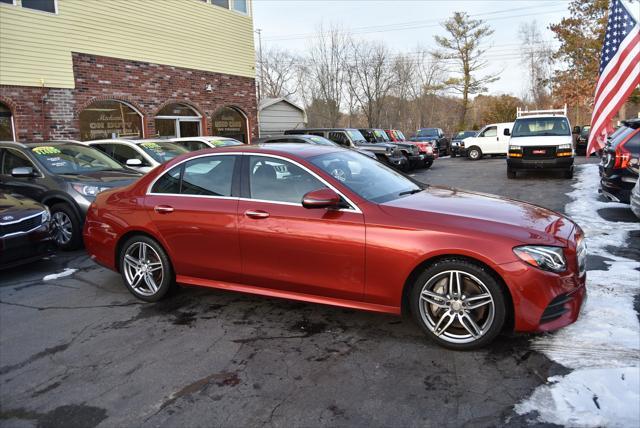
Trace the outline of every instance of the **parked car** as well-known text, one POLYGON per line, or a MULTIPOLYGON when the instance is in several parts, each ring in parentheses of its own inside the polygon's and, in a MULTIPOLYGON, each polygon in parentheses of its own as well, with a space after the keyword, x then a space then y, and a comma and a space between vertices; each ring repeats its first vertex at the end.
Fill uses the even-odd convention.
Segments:
POLYGON ((393 129, 387 129, 389 130, 384 130, 384 131, 387 135, 390 141, 395 142, 403 142, 407 140, 403 133, 399 130, 393 129))
POLYGON ((391 142, 391 141, 385 131, 381 129, 363 128, 364 129, 359 129, 360 133, 364 136, 367 142, 374 144, 379 143, 392 144, 396 145, 407 159, 409 168, 424 167, 425 166, 425 157, 421 156, 419 148, 414 144, 410 144, 402 142, 391 142))
MULTIPOLYGON (((321 136, 313 135, 285 135, 281 136, 277 136, 261 138, 253 141, 252 144, 258 145, 265 144, 281 144, 285 143, 308 144, 341 147, 336 143, 321 136)), ((371 158, 377 159, 376 155, 372 152, 364 149, 347 147, 348 148, 371 158)))
POLYGON ((555 330, 576 321, 586 292, 585 250, 582 230, 568 218, 544 208, 494 196, 423 185, 367 157, 342 148, 303 144, 273 144, 261 147, 249 146, 222 148, 213 153, 192 153, 164 164, 126 188, 100 193, 90 208, 83 233, 90 257, 119 273, 130 292, 142 301, 155 302, 167 295, 174 282, 400 315, 407 308, 428 336, 441 345, 455 349, 469 349, 487 345, 506 328, 522 332, 555 330), (340 180, 331 174, 337 164, 348 173, 340 180))
POLYGON ((81 232, 85 214, 90 204, 101 191, 130 184, 141 176, 141 174, 120 164, 100 151, 88 146, 68 141, 49 141, 45 142, 22 143, 8 142, 0 143, 0 191, 7 193, 18 193, 35 200, 49 207, 52 217, 52 228, 55 241, 60 248, 66 250, 77 249, 82 243, 81 232))
POLYGON ((509 133, 513 126, 513 122, 508 123, 497 123, 488 125, 481 129, 475 137, 469 137, 465 139, 465 146, 461 153, 472 160, 478 160, 487 155, 505 155, 508 153, 509 141, 510 140, 509 133))
POLYGON ((48 207, 35 201, 20 195, 7 193, 0 191, 0 269, 4 269, 18 265, 30 263, 52 254, 56 250, 50 227, 51 216, 48 207))
POLYGON ((609 199, 617 202, 630 203, 631 191, 636 183, 638 175, 638 160, 640 157, 640 119, 631 119, 623 122, 623 130, 612 140, 607 141, 603 151, 599 168, 601 180, 601 192, 609 199))
POLYGON ((201 136, 199 137, 189 137, 173 138, 168 141, 182 147, 189 151, 195 151, 208 148, 212 148, 243 145, 244 143, 233 138, 213 136, 201 136))
POLYGON ((451 157, 462 156, 465 151, 465 146, 464 139, 471 137, 475 137, 478 133, 477 131, 472 131, 469 130, 465 131, 461 131, 454 135, 451 141, 451 157))
POLYGON ((415 141, 422 141, 431 143, 437 151, 439 156, 445 156, 451 154, 451 148, 450 141, 445 135, 441 128, 421 128, 417 130, 416 135, 410 138, 410 140, 415 141))
POLYGON ((587 149, 590 130, 590 125, 586 125, 581 127, 576 127, 575 131, 577 135, 575 149, 576 154, 586 155, 586 151, 587 149))
POLYGON ((631 193, 630 202, 632 212, 640 219, 640 175, 631 193))
POLYGON ((105 153, 120 163, 140 172, 144 173, 148 172, 159 165, 179 155, 190 152, 186 148, 174 143, 167 139, 147 139, 139 140, 117 139, 87 141, 82 143, 97 149, 105 153))
POLYGON ((358 129, 348 128, 309 128, 307 129, 294 129, 285 131, 284 135, 302 135, 307 134, 320 136, 328 139, 343 147, 354 149, 361 149, 373 152, 379 161, 400 170, 405 170, 409 168, 407 159, 396 145, 387 143, 368 143, 358 129))
POLYGON ((564 109, 525 111, 518 109, 517 118, 514 123, 512 133, 508 129, 504 129, 504 135, 510 136, 507 163, 507 178, 516 178, 518 171, 539 169, 554 170, 559 170, 563 172, 565 178, 572 178, 574 170, 574 157, 572 131, 566 112, 566 105, 564 109))

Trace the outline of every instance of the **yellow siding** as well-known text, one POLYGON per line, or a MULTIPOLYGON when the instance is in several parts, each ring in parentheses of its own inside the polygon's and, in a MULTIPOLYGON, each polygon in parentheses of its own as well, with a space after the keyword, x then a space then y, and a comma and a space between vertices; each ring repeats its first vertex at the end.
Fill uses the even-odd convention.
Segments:
POLYGON ((255 78, 255 61, 252 17, 196 0, 58 0, 58 14, 54 15, 13 6, 0 4, 0 85, 41 86, 67 88, 74 88, 71 51, 155 63, 255 78))

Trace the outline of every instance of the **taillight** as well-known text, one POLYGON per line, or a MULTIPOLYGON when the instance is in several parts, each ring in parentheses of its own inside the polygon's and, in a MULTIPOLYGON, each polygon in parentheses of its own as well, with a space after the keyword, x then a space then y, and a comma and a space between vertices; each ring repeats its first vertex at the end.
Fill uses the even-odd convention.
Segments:
POLYGON ((626 141, 617 145, 615 149, 615 159, 614 168, 619 169, 623 169, 629 167, 629 162, 631 158, 631 152, 626 149, 625 146, 626 141))

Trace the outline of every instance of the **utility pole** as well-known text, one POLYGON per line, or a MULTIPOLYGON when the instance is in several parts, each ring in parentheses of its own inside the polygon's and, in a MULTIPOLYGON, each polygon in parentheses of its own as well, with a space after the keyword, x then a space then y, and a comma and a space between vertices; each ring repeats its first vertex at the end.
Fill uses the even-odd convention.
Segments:
POLYGON ((259 102, 262 98, 262 93, 264 85, 264 79, 263 58, 262 41, 261 34, 262 30, 257 28, 254 32, 258 34, 259 44, 259 61, 260 65, 259 69, 260 77, 260 83, 258 93, 259 102))

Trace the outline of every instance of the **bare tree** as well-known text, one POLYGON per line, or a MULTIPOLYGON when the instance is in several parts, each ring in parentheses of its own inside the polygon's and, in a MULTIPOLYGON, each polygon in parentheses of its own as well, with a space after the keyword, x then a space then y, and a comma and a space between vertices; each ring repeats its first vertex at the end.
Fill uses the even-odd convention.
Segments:
POLYGON ((297 92, 299 82, 297 70, 299 59, 293 54, 287 50, 276 48, 271 48, 262 55, 262 60, 260 65, 261 81, 263 82, 262 93, 264 97, 270 97, 274 98, 283 97, 289 97, 297 92))
POLYGON ((498 75, 485 75, 481 77, 476 77, 479 72, 487 67, 488 63, 483 56, 486 50, 481 48, 481 44, 485 38, 493 34, 493 30, 480 19, 471 19, 466 12, 455 12, 453 16, 442 24, 448 35, 444 36, 435 36, 435 41, 442 50, 434 53, 434 57, 443 60, 453 61, 455 65, 452 70, 454 76, 449 78, 445 83, 452 89, 462 95, 462 109, 459 124, 460 129, 465 128, 470 95, 482 93, 487 90, 486 85, 499 79, 498 75))
POLYGON ((521 44, 521 64, 527 68, 529 76, 527 95, 528 100, 538 107, 548 103, 550 99, 549 80, 552 70, 552 57, 553 53, 548 43, 544 41, 540 32, 536 21, 532 21, 527 23, 521 23, 518 34, 521 44))
POLYGON ((367 119, 369 127, 381 127, 381 115, 384 99, 389 93, 395 82, 394 77, 393 67, 390 61, 390 52, 384 44, 364 41, 350 43, 351 48, 350 61, 347 67, 349 89, 353 94, 358 105, 367 119))

